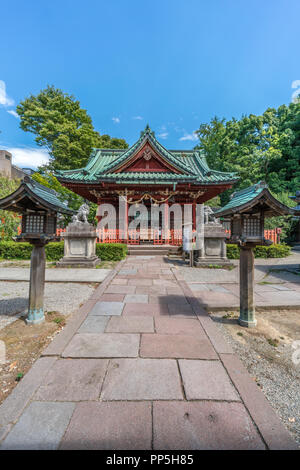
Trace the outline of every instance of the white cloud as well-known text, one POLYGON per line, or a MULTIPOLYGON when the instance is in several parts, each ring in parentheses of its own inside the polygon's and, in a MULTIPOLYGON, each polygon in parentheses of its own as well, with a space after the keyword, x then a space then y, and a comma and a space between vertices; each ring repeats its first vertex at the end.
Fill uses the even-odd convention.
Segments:
POLYGON ((47 151, 42 149, 30 148, 18 148, 12 147, 14 148, 6 148, 12 155, 12 163, 17 166, 22 168, 23 167, 36 168, 49 162, 49 155, 47 151))
POLYGON ((2 105, 6 107, 15 105, 14 104, 14 100, 7 95, 6 92, 6 85, 4 81, 2 80, 0 80, 0 105, 2 105))
POLYGON ((112 117, 112 120, 113 122, 118 124, 119 122, 120 124, 120 119, 117 117, 112 117))
POLYGON ((141 120, 145 119, 141 116, 135 116, 133 117, 132 118, 132 119, 137 120, 141 120))
POLYGON ((18 119, 20 118, 16 111, 12 110, 7 110, 7 112, 13 116, 18 119))
POLYGON ((168 132, 163 132, 159 134, 158 133, 158 137, 162 139, 167 139, 167 138, 169 134, 168 132))
POLYGON ((187 133, 178 140, 182 141, 197 141, 198 139, 197 134, 194 132, 190 134, 187 133))

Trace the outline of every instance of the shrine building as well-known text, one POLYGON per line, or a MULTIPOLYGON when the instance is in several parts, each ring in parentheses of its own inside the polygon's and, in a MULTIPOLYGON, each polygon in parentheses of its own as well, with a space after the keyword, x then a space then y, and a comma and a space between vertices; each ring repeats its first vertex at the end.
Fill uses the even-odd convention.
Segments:
MULTIPOLYGON (((134 205, 137 209, 141 203, 148 208, 148 219, 149 229, 140 234, 140 238, 151 243, 154 238, 160 238, 160 242, 171 243, 172 234, 174 229, 174 220, 170 214, 168 224, 169 231, 163 241, 161 231, 155 236, 151 230, 151 205, 163 205, 168 207, 175 204, 182 206, 187 204, 191 205, 193 222, 195 226, 196 210, 196 204, 204 203, 231 187, 239 179, 235 173, 223 172, 210 169, 203 154, 198 150, 168 150, 157 140, 153 131, 147 125, 137 142, 128 149, 93 149, 87 164, 85 168, 61 171, 56 171, 56 177, 65 187, 86 199, 98 205, 98 215, 102 204, 112 204, 115 208, 118 221, 119 198, 123 197, 126 202, 127 211, 125 229, 130 225, 130 206, 134 205)), ((118 233, 114 235, 115 241, 128 239, 129 235, 118 233)), ((159 228, 161 228, 164 215, 160 215, 159 228)), ((122 228, 117 224, 116 231, 122 228)))

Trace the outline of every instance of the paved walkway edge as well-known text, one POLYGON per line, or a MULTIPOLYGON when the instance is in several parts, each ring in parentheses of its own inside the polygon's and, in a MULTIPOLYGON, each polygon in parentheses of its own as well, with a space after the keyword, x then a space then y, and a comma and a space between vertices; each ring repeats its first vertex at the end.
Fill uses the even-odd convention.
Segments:
POLYGON ((97 300, 102 294, 121 268, 121 267, 125 260, 121 260, 117 265, 108 275, 102 283, 95 290, 93 294, 73 315, 65 327, 53 340, 44 351, 41 356, 57 356, 61 354, 85 319, 90 311, 93 307, 97 301, 97 300))
POLYGON ((11 427, 17 420, 30 401, 32 397, 41 384, 44 378, 57 359, 56 357, 47 357, 41 358, 40 356, 22 380, 0 406, 0 440, 5 438, 11 427))
POLYGON ((263 439, 270 450, 299 450, 299 448, 289 432, 285 427, 271 406, 263 393, 252 379, 240 360, 235 354, 220 354, 220 358, 232 381, 239 393, 249 413, 256 425, 263 439))
POLYGON ((207 335, 211 341, 231 380, 245 405, 263 440, 269 450, 300 450, 297 444, 269 403, 263 392, 259 389, 257 385, 251 378, 247 370, 233 351, 230 345, 226 342, 209 316, 205 307, 200 302, 186 283, 181 277, 176 275, 176 270, 172 269, 174 275, 184 292, 191 306, 198 318, 207 335))
POLYGON ((86 317, 92 307, 96 302, 97 296, 101 295, 120 269, 124 261, 123 259, 117 265, 108 275, 102 283, 96 289, 94 293, 74 314, 63 330, 58 334, 44 351, 41 356, 32 366, 22 380, 0 406, 0 443, 5 438, 22 413, 29 403, 34 394, 41 384, 44 378, 72 337, 86 317))

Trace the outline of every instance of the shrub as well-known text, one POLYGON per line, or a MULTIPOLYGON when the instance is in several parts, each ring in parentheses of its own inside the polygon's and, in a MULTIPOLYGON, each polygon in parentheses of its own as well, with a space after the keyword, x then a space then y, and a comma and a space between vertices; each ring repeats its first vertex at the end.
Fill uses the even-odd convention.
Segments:
POLYGON ((58 242, 52 242, 46 245, 45 249, 46 255, 46 259, 49 261, 57 261, 61 259, 64 255, 64 243, 65 242, 62 241, 58 242))
MULTIPOLYGON (((281 258, 285 257, 289 255, 291 250, 290 246, 283 244, 274 244, 269 246, 256 246, 254 250, 254 254, 255 258, 281 258)), ((227 255, 228 259, 239 259, 239 246, 234 244, 227 244, 227 255)))
MULTIPOLYGON (((31 256, 32 246, 30 243, 9 241, 0 241, 0 258, 5 259, 12 259, 29 260, 31 256)), ((117 244, 96 244, 96 255, 102 260, 118 261, 125 258, 127 254, 127 245, 115 243, 117 244)), ((46 245, 45 249, 46 255, 46 259, 49 261, 57 261, 63 257, 64 253, 64 241, 59 242, 52 242, 46 245)))
POLYGON ((17 259, 26 260, 30 259, 31 255, 32 247, 29 243, 22 242, 6 241, 1 241, 0 244, 0 258, 7 259, 17 259))
POLYGON ((227 255, 228 259, 239 259, 239 249, 238 245, 232 244, 227 244, 227 255))
POLYGON ((96 247, 96 255, 102 260, 114 261, 118 261, 123 259, 126 257, 127 253, 127 245, 125 244, 117 243, 113 243, 111 244, 97 244, 96 247))
POLYGON ((254 254, 255 258, 268 258, 268 251, 269 247, 267 246, 256 246, 254 250, 254 254))
POLYGON ((289 255, 291 251, 291 247, 285 244, 273 244, 268 247, 268 257, 271 258, 281 258, 285 257, 289 255))

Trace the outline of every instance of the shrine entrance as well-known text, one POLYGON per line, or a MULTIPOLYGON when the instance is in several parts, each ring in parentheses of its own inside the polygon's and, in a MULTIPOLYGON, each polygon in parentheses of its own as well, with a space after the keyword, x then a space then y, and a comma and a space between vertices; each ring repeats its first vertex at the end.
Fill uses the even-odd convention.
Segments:
POLYGON ((147 125, 137 142, 128 149, 94 149, 85 168, 80 169, 56 172, 57 179, 66 187, 86 199, 98 205, 98 222, 103 215, 101 208, 108 204, 113 206, 116 222, 112 227, 102 228, 99 234, 99 242, 121 242, 131 244, 147 243, 152 244, 172 244, 179 245, 182 241, 183 209, 185 205, 190 207, 194 229, 196 220, 196 206, 205 202, 231 187, 238 179, 237 175, 233 173, 216 171, 209 168, 204 155, 198 150, 167 150, 156 138, 151 128, 147 125), (169 209, 176 206, 181 209, 180 215, 169 209), (120 218, 120 200, 125 208, 120 218), (152 211, 153 207, 163 209, 156 213, 152 211), (139 224, 135 224, 137 218, 139 218, 139 224), (139 205, 143 206, 140 211, 139 205))

